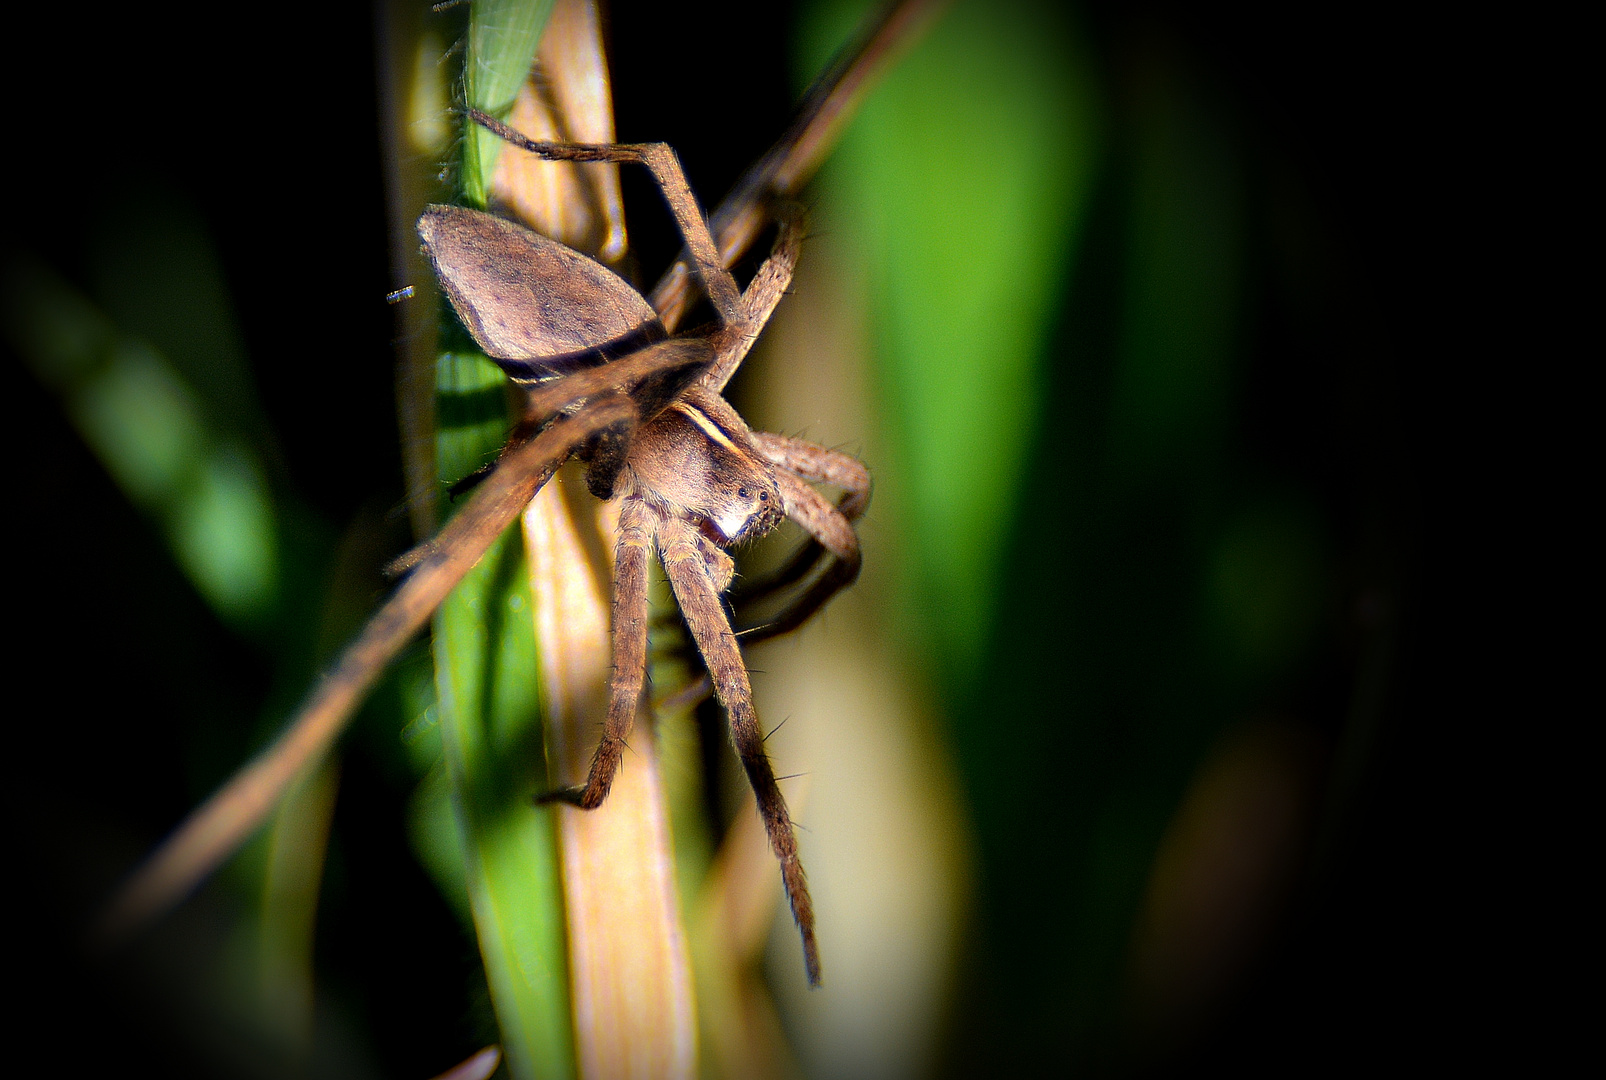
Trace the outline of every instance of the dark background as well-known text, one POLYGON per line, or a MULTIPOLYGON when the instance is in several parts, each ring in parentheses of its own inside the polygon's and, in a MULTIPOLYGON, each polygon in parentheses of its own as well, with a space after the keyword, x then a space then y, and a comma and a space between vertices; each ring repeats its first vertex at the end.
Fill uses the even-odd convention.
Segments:
MULTIPOLYGON (((1137 42, 1162 33, 1217 85, 1256 145, 1274 147, 1314 193, 1338 271, 1327 296, 1365 359, 1353 443, 1308 464, 1322 490, 1368 485, 1389 592, 1372 616, 1390 627, 1377 725, 1334 847, 1232 1012, 1175 1069, 1347 1073, 1385 1060, 1421 1064, 1541 1055, 1569 1025, 1567 999, 1547 981, 1545 961, 1570 947, 1554 838, 1579 797, 1565 767, 1574 719, 1561 689, 1582 652, 1547 605, 1576 596, 1574 504, 1598 501, 1598 484, 1551 488, 1583 449, 1565 358, 1595 354, 1564 343, 1565 312, 1581 295, 1549 248, 1568 234, 1570 183, 1550 127, 1578 76, 1544 44, 1570 36, 1559 27, 1450 24, 1436 12, 1385 5, 1270 13, 1254 5, 1092 4, 1082 14, 1107 79, 1116 86, 1137 42)), ((256 380, 275 484, 296 493, 321 551, 362 515, 381 518, 402 500, 392 392, 392 315, 371 12, 339 4, 318 13, 264 6, 220 25, 218 9, 180 3, 102 11, 64 24, 48 6, 15 12, 5 98, 9 108, 7 245, 33 252, 88 290, 92 248, 130 202, 149 199, 190 207, 217 248, 256 380)), ((175 1075, 200 1066, 127 1001, 146 967, 85 963, 73 947, 80 927, 120 873, 233 768, 253 736, 222 718, 260 715, 277 694, 273 649, 224 628, 176 570, 158 533, 128 504, 30 373, 12 364, 7 428, 13 443, 13 681, 9 970, 29 1003, 11 1045, 42 1050, 67 1076, 123 1070, 148 1061, 175 1075)), ((484 1032, 473 956, 396 829, 405 793, 381 759, 348 754, 319 929, 320 967, 391 1073, 423 1076, 461 1057, 484 1032), (352 916, 377 906, 394 910, 421 946, 398 954, 391 928, 352 916)), ((665 139, 677 147, 698 192, 717 196, 784 125, 792 97, 783 42, 791 13, 730 3, 673 19, 661 5, 615 5, 612 47, 620 137, 665 139), (717 57, 719 100, 694 97, 684 75, 717 57)), ((1273 417, 1305 388, 1254 380, 1249 417, 1273 417)), ((1002 1029, 957 1030, 963 1061, 993 1061, 1002 1029)), ((674 240, 632 215, 642 265, 658 267, 674 240)), ((1002 1052, 1018 1065, 1041 1064, 1047 1041, 1002 1052)), ((407 542, 393 517, 376 543, 393 554, 407 542)), ((1271 306, 1260 334, 1281 334, 1271 306)))

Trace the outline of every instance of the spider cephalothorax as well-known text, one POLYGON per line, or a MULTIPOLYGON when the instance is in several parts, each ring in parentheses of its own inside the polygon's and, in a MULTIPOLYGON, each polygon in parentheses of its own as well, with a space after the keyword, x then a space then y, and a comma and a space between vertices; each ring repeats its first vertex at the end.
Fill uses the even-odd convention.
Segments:
POLYGON ((626 460, 629 483, 622 496, 644 501, 668 514, 690 517, 706 524, 708 539, 723 546, 766 534, 783 520, 782 497, 776 482, 757 458, 756 447, 735 444, 746 433, 726 432, 694 405, 677 400, 637 433, 633 451, 626 460))

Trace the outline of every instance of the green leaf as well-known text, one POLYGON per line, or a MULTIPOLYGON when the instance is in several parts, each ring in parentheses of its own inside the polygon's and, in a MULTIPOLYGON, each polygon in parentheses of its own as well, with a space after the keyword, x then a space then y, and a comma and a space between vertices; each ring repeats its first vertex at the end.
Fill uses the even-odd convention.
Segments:
MULTIPOLYGON (((433 622, 440 735, 451 806, 461 840, 462 872, 509 1067, 516 1077, 567 1077, 574 1073, 563 899, 552 810, 535 808, 532 798, 547 787, 527 563, 518 527, 504 533, 441 607, 433 622)), ((454 482, 491 458, 506 438, 506 419, 479 409, 460 409, 463 402, 501 401, 505 379, 496 367, 479 355, 447 353, 441 357, 437 381, 443 419, 438 439, 438 463, 442 480, 454 482), (443 421, 456 411, 464 422, 453 426, 443 421)))
POLYGON ((161 523, 174 557, 194 585, 222 618, 239 629, 259 628, 280 601, 280 544, 275 508, 261 467, 238 433, 219 423, 204 398, 163 354, 142 339, 126 333, 46 267, 19 258, 7 267, 6 332, 43 381, 58 393, 79 432, 132 503, 161 523))
MULTIPOLYGON (((485 0, 471 5, 464 73, 465 103, 494 116, 504 116, 512 105, 529 69, 555 0, 485 0)), ((476 124, 465 129, 462 181, 464 196, 475 206, 485 207, 490 182, 502 141, 476 124)))
MULTIPOLYGON (((459 913, 466 893, 510 1074, 522 1078, 570 1077, 575 1073, 565 919, 553 813, 533 806, 533 797, 548 787, 538 692, 537 662, 527 565, 520 530, 513 526, 497 541, 437 612, 434 623, 438 734, 443 753, 444 799, 440 779, 427 779, 414 801, 411 831, 429 869, 459 913), (450 829, 435 816, 450 809, 450 829)), ((508 433, 504 376, 488 359, 471 351, 442 353, 437 363, 437 467, 440 480, 452 484, 494 458, 508 433)), ((493 114, 506 113, 528 72, 553 1, 474 3, 465 53, 464 98, 468 104, 493 114)), ((500 142, 474 125, 467 125, 460 178, 465 199, 483 207, 500 142)), ((461 339, 461 332, 451 327, 444 339, 461 339)))

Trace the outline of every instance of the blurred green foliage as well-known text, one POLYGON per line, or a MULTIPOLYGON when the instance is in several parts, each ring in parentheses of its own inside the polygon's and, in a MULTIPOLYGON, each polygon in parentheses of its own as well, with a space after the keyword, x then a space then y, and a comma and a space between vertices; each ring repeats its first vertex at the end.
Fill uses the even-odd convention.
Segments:
MULTIPOLYGON (((275 511, 258 458, 247 446, 236 403, 226 400, 233 380, 213 380, 198 387, 143 337, 125 331, 44 266, 20 260, 7 267, 7 327, 38 376, 60 394, 79 431, 132 501, 161 522, 181 567, 224 618, 244 630, 260 630, 278 604, 279 544, 275 511)), ((146 312, 162 310, 162 298, 134 298, 130 304, 146 312)), ((201 298, 201 307, 222 320, 227 319, 201 298)), ((113 286, 124 278, 113 271, 113 286)))
MULTIPOLYGON (((1034 5, 959 3, 943 14, 929 35, 888 73, 846 133, 822 181, 846 209, 847 225, 861 246, 875 312, 875 350, 895 461, 896 480, 884 485, 920 542, 911 546, 903 602, 947 685, 972 682, 995 611, 1005 524, 1023 497, 1028 458, 1041 426, 1046 342, 1082 226, 1100 153, 1099 100, 1080 43, 1063 20, 1034 5)), ((806 80, 870 8, 861 4, 819 4, 806 9, 797 68, 806 80)))
MULTIPOLYGON (((954 1021, 955 1072, 1025 1073, 1049 1063, 1122 1072, 1137 1056, 1129 954, 1160 840, 1213 746, 1251 718, 1286 715, 1333 620, 1335 570, 1319 490, 1304 485, 1250 430, 1245 405, 1263 297, 1250 275, 1267 271, 1250 187, 1256 162, 1228 102, 1162 32, 1127 41, 1117 59, 1090 46, 1085 26, 1046 5, 957 3, 853 122, 826 174, 827 198, 841 204, 867 282, 890 460, 876 462, 879 515, 891 517, 901 538, 905 643, 938 685, 979 840, 981 903, 954 1021)), ((811 71, 860 6, 821 4, 806 18, 798 71, 811 71)), ((1321 430, 1324 402, 1292 401, 1321 430)))

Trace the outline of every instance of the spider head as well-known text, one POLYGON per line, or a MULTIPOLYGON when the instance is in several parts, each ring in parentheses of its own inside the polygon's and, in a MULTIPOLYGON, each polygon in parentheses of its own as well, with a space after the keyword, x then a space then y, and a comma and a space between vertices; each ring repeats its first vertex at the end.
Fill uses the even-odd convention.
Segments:
POLYGON ((633 490, 669 511, 706 523, 706 533, 713 542, 726 546, 765 534, 779 524, 785 514, 781 493, 767 463, 736 442, 700 410, 678 402, 637 432, 629 457, 633 490))
POLYGON ((784 517, 780 492, 774 481, 761 466, 750 468, 720 470, 723 475, 717 474, 709 492, 707 518, 726 545, 765 535, 778 525, 784 517))

